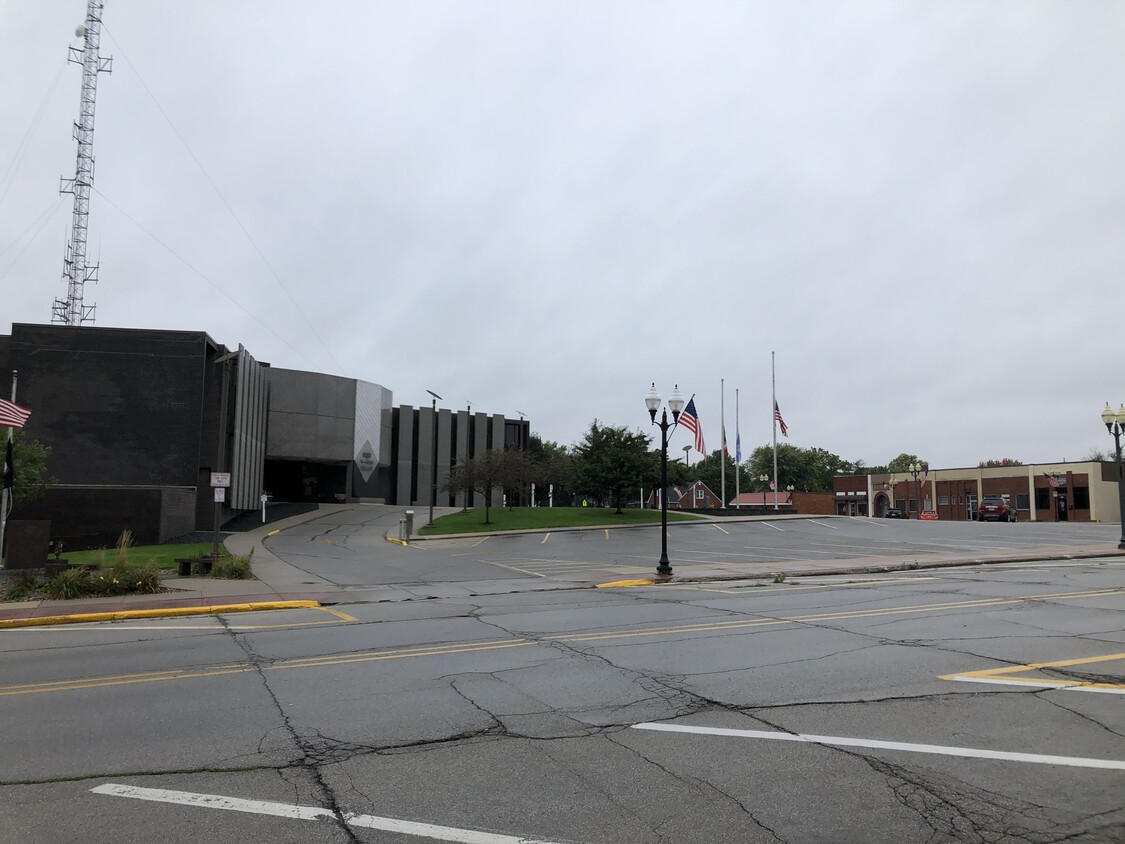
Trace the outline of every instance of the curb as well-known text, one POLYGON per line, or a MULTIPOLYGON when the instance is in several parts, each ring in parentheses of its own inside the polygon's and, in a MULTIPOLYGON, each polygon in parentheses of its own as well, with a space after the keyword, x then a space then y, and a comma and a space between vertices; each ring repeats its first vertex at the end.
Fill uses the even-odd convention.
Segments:
POLYGON ((11 628, 128 620, 186 616, 209 615, 227 613, 307 608, 317 608, 322 605, 316 601, 275 601, 267 602, 218 605, 202 607, 186 607, 75 614, 11 619, 0 619, 0 629, 11 628))
MULTIPOLYGON (((781 568, 774 572, 704 575, 675 575, 665 583, 699 583, 750 580, 771 578, 780 573, 784 573, 787 580, 806 577, 837 576, 855 574, 871 574, 984 565, 994 565, 1029 562, 1042 562, 1123 557, 1125 552, 1114 551, 1092 551, 1069 554, 1039 555, 1030 554, 991 559, 985 558, 904 562, 900 563, 801 571, 785 571, 781 568)), ((651 579, 626 580, 595 584, 595 588, 621 588, 663 584, 651 579)))

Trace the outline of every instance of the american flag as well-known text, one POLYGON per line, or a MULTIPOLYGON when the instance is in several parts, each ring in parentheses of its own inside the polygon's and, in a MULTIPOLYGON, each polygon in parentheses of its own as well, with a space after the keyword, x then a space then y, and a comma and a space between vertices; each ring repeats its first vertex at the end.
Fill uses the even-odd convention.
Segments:
POLYGON ((0 427, 18 428, 22 428, 27 419, 30 415, 31 411, 12 402, 6 400, 0 399, 0 427))
POLYGON ((774 418, 779 424, 782 435, 786 437, 788 436, 788 429, 779 409, 779 407, 775 399, 774 406, 774 418))
POLYGON ((694 433, 694 449, 706 457, 706 452, 702 430, 694 403, 694 396, 682 412, 679 421, 685 428, 694 433))

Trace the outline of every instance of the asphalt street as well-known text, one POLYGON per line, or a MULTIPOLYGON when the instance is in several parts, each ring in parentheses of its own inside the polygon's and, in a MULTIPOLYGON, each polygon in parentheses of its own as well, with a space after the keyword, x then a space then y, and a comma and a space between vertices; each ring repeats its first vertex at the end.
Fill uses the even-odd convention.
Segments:
MULTIPOLYGON (((553 591, 345 604, 317 609, 0 631, 0 760, 0 842, 114 841, 424 842, 631 844, 635 842, 1119 842, 1125 830, 1125 560, 1106 558, 802 579, 788 583, 738 580, 613 589, 564 588, 553 591)), ((850 538, 883 549, 904 541, 958 543, 959 533, 834 521, 838 529, 801 525, 805 543, 850 538)), ((454 543, 440 550, 400 549, 430 577, 449 564, 495 567, 479 550, 493 543, 506 564, 556 536, 484 542, 467 559, 454 543)), ((346 582, 356 556, 347 524, 293 541, 328 549, 316 566, 346 582)), ((704 527, 676 533, 677 556, 749 542, 750 530, 783 532, 752 525, 726 534, 704 527)), ((574 549, 614 544, 592 532, 550 551, 554 559, 606 564, 574 549)), ((977 526, 984 536, 1024 525, 977 526)))

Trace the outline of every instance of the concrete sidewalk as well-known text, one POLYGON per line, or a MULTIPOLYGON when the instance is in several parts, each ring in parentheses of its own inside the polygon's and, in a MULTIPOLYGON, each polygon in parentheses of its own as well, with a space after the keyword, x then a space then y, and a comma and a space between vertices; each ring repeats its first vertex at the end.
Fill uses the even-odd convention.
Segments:
MULTIPOLYGON (((170 591, 161 594, 0 603, 0 629, 9 621, 85 614, 161 610, 176 610, 236 605, 262 605, 294 601, 312 601, 324 604, 399 601, 532 591, 547 591, 590 588, 600 585, 577 572, 572 578, 514 578, 469 582, 342 587, 277 558, 263 545, 266 538, 281 531, 338 512, 356 509, 362 505, 322 505, 319 510, 277 521, 251 531, 227 536, 224 545, 233 554, 251 554, 255 580, 228 580, 206 577, 167 576, 161 579, 170 591)), ((910 556, 862 557, 783 561, 763 563, 678 564, 673 560, 673 582, 769 578, 780 572, 789 577, 860 574, 981 564, 1074 560, 1124 556, 1113 543, 1093 545, 950 554, 928 553, 910 556)), ((649 583, 655 573, 651 568, 631 566, 601 568, 600 576, 615 568, 622 583, 649 583)), ((600 581, 612 581, 616 578, 599 576, 600 581)), ((452 539, 449 535, 427 539, 452 539)))

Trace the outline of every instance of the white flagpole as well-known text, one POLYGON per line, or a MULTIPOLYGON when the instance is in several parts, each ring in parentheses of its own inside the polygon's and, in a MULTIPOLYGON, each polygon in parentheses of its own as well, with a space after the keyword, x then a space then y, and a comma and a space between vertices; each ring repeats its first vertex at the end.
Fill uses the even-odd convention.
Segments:
POLYGON ((736 443, 735 466, 736 509, 740 509, 740 467, 739 462, 741 457, 740 452, 739 413, 739 391, 736 387, 736 443))
POLYGON ((771 383, 772 401, 770 410, 773 429, 773 477, 774 507, 775 511, 779 509, 778 502, 778 469, 777 446, 777 419, 775 360, 775 352, 771 351, 771 383))
POLYGON ((721 424, 721 443, 720 456, 721 478, 721 500, 723 509, 727 506, 725 490, 725 452, 727 447, 725 433, 725 379, 721 379, 721 402, 720 406, 721 424))
MULTIPOLYGON (((8 488, 4 485, 0 499, 0 555, 2 555, 7 522, 10 511, 9 492, 8 488)), ((13 369, 12 374, 11 401, 14 405, 16 401, 17 375, 17 371, 13 369)), ((7 442, 11 442, 14 432, 14 428, 8 426, 7 431, 7 442)), ((5 468, 8 466, 5 461, 5 468)))

